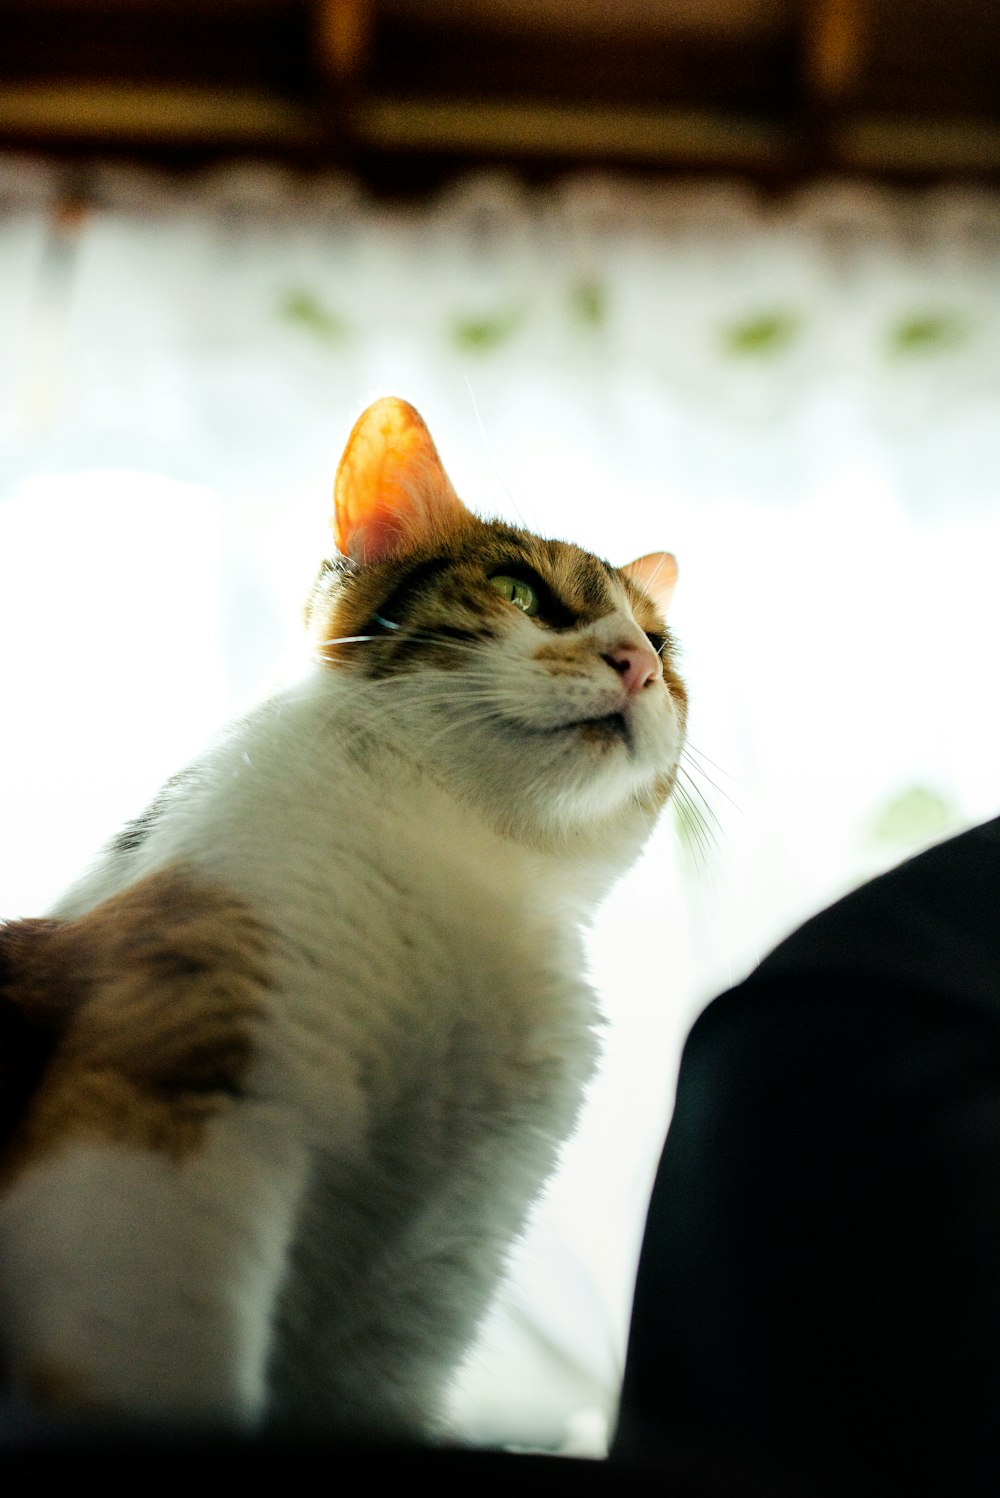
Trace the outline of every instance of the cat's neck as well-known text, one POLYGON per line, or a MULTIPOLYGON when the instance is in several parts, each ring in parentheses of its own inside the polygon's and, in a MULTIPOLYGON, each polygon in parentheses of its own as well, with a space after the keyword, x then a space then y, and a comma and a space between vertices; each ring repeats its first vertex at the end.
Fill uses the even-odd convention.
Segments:
POLYGON ((327 715, 353 761, 363 766, 378 794, 402 805, 420 805, 435 826, 460 825, 466 838, 486 845, 495 842, 515 858, 526 886, 533 884, 546 891, 547 900, 556 901, 578 914, 587 914, 635 860, 656 822, 656 810, 636 804, 574 827, 538 816, 528 801, 520 814, 494 815, 489 795, 479 795, 480 783, 488 783, 491 766, 479 764, 466 779, 455 775, 447 758, 436 753, 435 746, 416 737, 390 713, 379 710, 393 684, 332 680, 328 670, 306 678, 296 691, 310 714, 327 715))

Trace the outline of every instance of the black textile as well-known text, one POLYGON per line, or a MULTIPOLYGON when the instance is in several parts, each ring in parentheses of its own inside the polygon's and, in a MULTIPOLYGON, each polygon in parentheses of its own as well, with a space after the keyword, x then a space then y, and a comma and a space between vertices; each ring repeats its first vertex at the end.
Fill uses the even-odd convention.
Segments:
POLYGON ((615 1459, 713 1475, 726 1492, 846 1493, 911 1491, 1000 1494, 1000 818, 924 853, 851 894, 792 934, 747 980, 712 1003, 695 1024, 683 1053, 676 1106, 657 1176, 641 1255, 615 1459))

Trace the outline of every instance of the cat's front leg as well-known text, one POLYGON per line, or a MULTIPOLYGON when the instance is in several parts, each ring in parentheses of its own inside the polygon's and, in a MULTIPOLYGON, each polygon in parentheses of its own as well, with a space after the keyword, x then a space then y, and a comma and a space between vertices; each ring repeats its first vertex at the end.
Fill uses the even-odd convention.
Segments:
POLYGON ((275 1302, 282 1282, 304 1171, 288 1129, 258 1105, 237 1106, 207 1132, 200 1151, 179 1160, 154 1151, 113 1144, 85 1143, 68 1146, 25 1170, 0 1206, 0 1292, 3 1356, 12 1393, 45 1407, 139 1420, 253 1426, 264 1414, 266 1370, 275 1302))
MULTIPOLYGON (((0 1154, 0 1350, 7 1382, 18 1395, 49 1404, 114 1411, 133 1417, 253 1422, 261 1411, 271 1319, 306 1172, 300 1115, 262 1093, 259 1072, 275 991, 270 960, 273 938, 247 905, 227 889, 179 866, 149 875, 74 920, 13 924, 2 931, 2 1002, 19 1019, 25 1066, 37 1052, 44 1061, 0 1154)), ((8 1072, 20 1065, 12 1051, 8 1072)))

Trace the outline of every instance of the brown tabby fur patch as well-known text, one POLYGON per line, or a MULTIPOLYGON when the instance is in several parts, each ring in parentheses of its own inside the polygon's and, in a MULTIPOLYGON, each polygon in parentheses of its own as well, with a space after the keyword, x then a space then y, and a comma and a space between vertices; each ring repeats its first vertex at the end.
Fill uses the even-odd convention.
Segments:
POLYGON ((25 920, 0 927, 0 1179, 8 1179, 34 1158, 64 1139, 116 1141, 181 1157, 198 1146, 205 1125, 242 1088, 253 1053, 253 1033, 268 983, 266 931, 233 894, 175 869, 153 875, 74 921, 25 920))

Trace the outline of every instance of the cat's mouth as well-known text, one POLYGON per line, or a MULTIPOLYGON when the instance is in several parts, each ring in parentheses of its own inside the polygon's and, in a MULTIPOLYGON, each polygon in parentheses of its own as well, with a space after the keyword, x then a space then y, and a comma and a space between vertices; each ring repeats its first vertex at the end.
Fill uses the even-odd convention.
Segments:
POLYGON ((620 742, 631 748, 632 739, 624 714, 619 711, 599 717, 579 720, 565 727, 579 731, 585 742, 604 745, 620 742))

